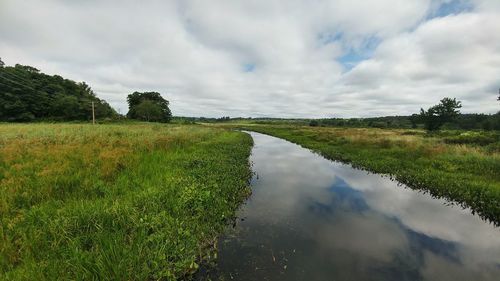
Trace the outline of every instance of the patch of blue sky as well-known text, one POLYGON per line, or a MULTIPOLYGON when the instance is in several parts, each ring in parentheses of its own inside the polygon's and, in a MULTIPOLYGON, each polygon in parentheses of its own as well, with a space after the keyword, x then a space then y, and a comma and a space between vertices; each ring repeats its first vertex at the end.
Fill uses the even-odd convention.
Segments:
POLYGON ((358 64, 363 61, 370 58, 369 57, 369 56, 365 54, 357 52, 353 50, 351 50, 345 54, 337 59, 337 61, 341 63, 346 71, 348 71, 355 67, 358 64))
POLYGON ((345 71, 349 71, 361 62, 370 59, 381 42, 381 39, 375 36, 364 39, 360 47, 354 48, 348 48, 346 52, 341 56, 336 60, 343 65, 345 71))
POLYGON ((332 44, 330 43, 339 42, 343 46, 344 50, 344 54, 336 59, 340 63, 341 63, 346 71, 348 71, 355 67, 356 65, 365 60, 370 59, 378 46, 381 42, 381 39, 376 36, 371 36, 364 39, 359 46, 348 46, 344 40, 344 34, 341 32, 323 32, 325 33, 320 33, 317 37, 318 42, 323 45, 332 44))
POLYGON ((466 13, 472 11, 474 7, 473 3, 469 0, 453 0, 451 1, 442 3, 438 6, 432 10, 430 12, 427 17, 427 20, 440 17, 445 17, 450 15, 454 15, 462 13, 466 13))
POLYGON ((242 65, 243 72, 253 72, 255 70, 256 66, 254 63, 246 63, 242 65))
POLYGON ((326 32, 324 33, 320 33, 317 37, 317 39, 321 44, 326 45, 337 41, 341 41, 343 37, 343 33, 342 32, 330 33, 326 32))

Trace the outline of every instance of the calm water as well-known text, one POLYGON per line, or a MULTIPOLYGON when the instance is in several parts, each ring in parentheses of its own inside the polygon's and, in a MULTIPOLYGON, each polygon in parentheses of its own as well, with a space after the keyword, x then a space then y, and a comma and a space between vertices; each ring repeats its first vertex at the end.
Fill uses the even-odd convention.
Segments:
POLYGON ((305 149, 280 139, 256 133, 251 133, 255 143, 251 159, 256 173, 252 181, 253 194, 240 211, 237 223, 219 242, 218 268, 212 274, 224 280, 454 280, 500 280, 500 229, 496 228, 457 206, 447 206, 446 202, 398 185, 389 179, 350 168, 345 165, 329 161, 305 149))

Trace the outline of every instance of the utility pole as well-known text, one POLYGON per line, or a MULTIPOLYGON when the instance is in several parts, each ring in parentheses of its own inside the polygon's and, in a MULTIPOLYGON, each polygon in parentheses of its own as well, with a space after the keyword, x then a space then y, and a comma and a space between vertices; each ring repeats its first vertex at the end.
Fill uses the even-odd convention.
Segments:
POLYGON ((92 100, 92 117, 93 125, 95 125, 95 112, 94 103, 92 100))

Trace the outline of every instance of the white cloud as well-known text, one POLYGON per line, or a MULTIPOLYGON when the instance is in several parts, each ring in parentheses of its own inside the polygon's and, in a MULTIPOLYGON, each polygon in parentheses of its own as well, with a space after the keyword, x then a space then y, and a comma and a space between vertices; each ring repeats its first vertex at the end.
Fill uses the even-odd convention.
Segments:
POLYGON ((464 112, 495 112, 499 107, 494 102, 496 90, 500 85, 500 8, 497 0, 473 0, 474 9, 467 13, 425 20, 431 12, 451 0, 304 1, 149 1, 145 4, 134 1, 19 1, 7 0, 0 3, 0 55, 7 64, 21 63, 36 66, 48 73, 58 73, 73 79, 87 81, 100 96, 126 113, 126 95, 135 90, 156 90, 171 101, 174 114, 198 116, 273 116, 294 117, 365 116, 393 114, 410 114, 447 96, 456 97, 464 101, 464 112), (371 57, 349 70, 337 60, 351 51, 363 53, 366 41, 374 37, 380 42, 371 57), (247 65, 253 65, 253 71, 245 72, 247 65))
POLYGON ((492 14, 480 14, 470 13, 434 19, 423 24, 411 33, 405 33, 386 40, 379 46, 372 59, 362 62, 349 73, 343 76, 343 83, 348 86, 357 85, 356 91, 363 93, 365 98, 377 100, 378 96, 385 96, 380 99, 383 103, 393 100, 398 101, 398 107, 408 106, 409 111, 415 103, 426 106, 437 102, 441 97, 446 96, 456 97, 464 102, 464 112, 493 112, 499 108, 494 102, 495 90, 500 84, 500 22, 498 17, 492 14), (366 88, 370 88, 374 90, 370 93, 366 88))

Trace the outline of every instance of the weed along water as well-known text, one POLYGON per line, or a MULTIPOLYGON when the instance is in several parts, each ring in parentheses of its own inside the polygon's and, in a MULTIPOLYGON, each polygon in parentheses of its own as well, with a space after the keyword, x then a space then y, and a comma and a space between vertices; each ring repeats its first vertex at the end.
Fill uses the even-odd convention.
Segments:
POLYGON ((349 166, 327 160, 301 147, 278 138, 251 132, 255 144, 251 158, 255 175, 252 181, 253 194, 241 209, 236 224, 220 239, 217 266, 211 273, 212 279, 231 280, 497 280, 500 275, 500 229, 459 207, 402 186, 385 177, 354 169, 349 166))

